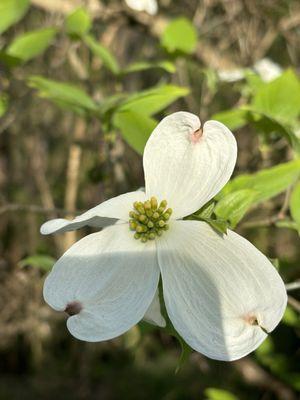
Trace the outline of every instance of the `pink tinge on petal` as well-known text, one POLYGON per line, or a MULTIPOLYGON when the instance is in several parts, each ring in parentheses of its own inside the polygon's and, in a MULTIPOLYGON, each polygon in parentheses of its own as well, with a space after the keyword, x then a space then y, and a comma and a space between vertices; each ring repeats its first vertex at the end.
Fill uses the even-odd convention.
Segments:
POLYGON ((191 142, 195 144, 199 142, 203 134, 203 130, 204 129, 200 128, 198 129, 191 134, 190 137, 191 142))

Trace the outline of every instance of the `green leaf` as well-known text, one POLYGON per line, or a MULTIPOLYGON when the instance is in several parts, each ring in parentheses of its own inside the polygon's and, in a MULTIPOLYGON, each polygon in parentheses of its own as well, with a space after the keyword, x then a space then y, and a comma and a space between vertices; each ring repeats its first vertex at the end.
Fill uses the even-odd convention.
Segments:
POLYGON ((214 388, 207 388, 204 393, 208 398, 208 400, 238 400, 238 398, 236 396, 229 392, 225 390, 214 388))
POLYGON ((82 89, 74 85, 69 83, 56 81, 52 80, 39 76, 31 76, 28 82, 30 87, 37 89, 40 97, 46 98, 52 101, 56 104, 61 107, 72 111, 80 115, 84 114, 87 111, 96 111, 98 108, 96 104, 89 95, 85 93, 82 89))
POLYGON ((53 266, 56 260, 52 257, 46 255, 42 255, 36 254, 37 255, 30 256, 25 258, 18 263, 21 268, 26 266, 30 266, 41 269, 42 270, 46 272, 48 272, 53 266))
POLYGON ((151 69, 158 69, 156 68, 162 69, 169 73, 175 73, 176 69, 175 65, 172 62, 165 60, 164 61, 152 62, 141 61, 130 64, 129 66, 122 70, 122 73, 125 74, 143 71, 151 69))
POLYGON ((231 227, 234 228, 237 224, 256 201, 257 197, 257 192, 251 189, 241 189, 228 194, 221 199, 217 204, 214 211, 218 218, 221 218, 230 222, 231 227))
POLYGON ((186 88, 173 85, 163 85, 131 95, 128 99, 121 104, 118 111, 130 110, 140 114, 142 114, 150 116, 164 109, 169 105, 179 98, 188 94, 189 90, 186 88))
POLYGON ((158 123, 154 119, 143 114, 139 114, 133 111, 127 110, 129 111, 117 112, 114 116, 113 121, 113 125, 120 130, 123 137, 129 145, 139 153, 142 154, 146 143, 151 133, 157 124, 158 123))
POLYGON ((284 315, 282 319, 282 322, 289 326, 294 327, 299 327, 300 325, 300 318, 296 311, 288 305, 285 311, 284 315))
POLYGON ((236 109, 228 110, 217 113, 212 116, 212 119, 216 120, 226 125, 229 129, 234 130, 240 128, 248 123, 247 117, 248 111, 243 109, 238 108, 236 109))
POLYGON ((168 52, 173 53, 177 51, 188 54, 194 53, 197 43, 197 31, 191 22, 191 21, 186 18, 177 18, 169 23, 162 35, 161 40, 162 45, 168 52))
POLYGON ((29 0, 0 0, 0 34, 6 30, 12 25, 19 21, 25 14, 29 7, 29 0))
POLYGON ((8 98, 6 94, 2 94, 0 97, 0 118, 6 113, 8 106, 8 98))
POLYGON ((252 105, 252 109, 273 118, 278 121, 291 123, 289 122, 299 116, 300 112, 300 83, 298 78, 292 70, 288 70, 276 79, 259 87, 253 99, 252 105))
POLYGON ((215 219, 209 218, 205 218, 203 217, 200 219, 206 222, 214 229, 218 232, 222 234, 226 234, 229 227, 229 225, 227 221, 223 219, 219 218, 215 219))
POLYGON ((214 211, 215 203, 213 200, 211 200, 207 203, 200 209, 195 213, 198 217, 205 218, 210 218, 212 215, 214 211))
POLYGON ((202 221, 207 223, 214 229, 218 232, 222 234, 226 234, 228 229, 229 225, 228 221, 225 220, 220 218, 215 218, 207 217, 196 213, 184 218, 184 220, 193 220, 202 221))
POLYGON ((289 206, 290 206, 290 209, 291 215, 293 219, 296 223, 298 227, 298 228, 300 232, 300 182, 298 182, 295 186, 291 194, 289 206))
POLYGON ((25 62, 41 54, 48 48, 56 34, 56 29, 52 28, 45 28, 25 33, 18 37, 11 43, 6 52, 10 56, 15 57, 25 62))
POLYGON ((113 54, 106 48, 99 43, 94 37, 90 35, 86 35, 84 38, 84 42, 88 47, 94 55, 102 60, 104 66, 114 74, 119 74, 120 70, 119 64, 113 54))
POLYGON ((73 36, 80 37, 85 34, 88 33, 92 25, 90 16, 84 8, 78 8, 73 12, 69 15, 67 16, 66 21, 66 31, 69 35, 73 36))
POLYGON ((257 192, 256 204, 260 202, 264 201, 277 195, 284 191, 298 179, 300 175, 300 159, 299 159, 285 163, 283 163, 268 169, 262 170, 254 174, 247 174, 239 176, 229 182, 215 198, 220 199, 226 195, 235 191, 243 189, 250 189, 257 192))

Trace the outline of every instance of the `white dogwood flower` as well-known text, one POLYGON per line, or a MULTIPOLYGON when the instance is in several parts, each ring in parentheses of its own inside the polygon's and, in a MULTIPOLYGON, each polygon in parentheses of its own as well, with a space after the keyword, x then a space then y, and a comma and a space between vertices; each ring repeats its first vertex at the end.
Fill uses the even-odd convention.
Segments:
POLYGON ((193 349, 214 359, 223 360, 234 360, 242 357, 256 349, 279 322, 285 310, 287 299, 285 287, 279 275, 269 260, 246 239, 229 230, 227 234, 220 235, 204 222, 182 219, 197 210, 215 196, 230 178, 236 161, 237 148, 234 136, 224 125, 216 121, 207 121, 202 128, 198 117, 187 112, 177 112, 163 119, 152 133, 146 145, 143 159, 145 178, 145 191, 130 192, 108 200, 71 221, 58 219, 47 222, 40 228, 43 234, 68 231, 87 225, 105 227, 102 231, 88 235, 73 245, 57 262, 44 283, 44 297, 46 302, 56 310, 66 311, 70 316, 67 321, 68 330, 77 338, 92 342, 110 339, 120 335, 144 318, 161 326, 166 324, 159 311, 158 284, 161 275, 165 306, 169 317, 175 329, 193 349))
POLYGON ((128 7, 129 7, 136 11, 144 11, 151 15, 153 15, 157 14, 158 8, 157 1, 155 0, 125 0, 126 3, 128 7))

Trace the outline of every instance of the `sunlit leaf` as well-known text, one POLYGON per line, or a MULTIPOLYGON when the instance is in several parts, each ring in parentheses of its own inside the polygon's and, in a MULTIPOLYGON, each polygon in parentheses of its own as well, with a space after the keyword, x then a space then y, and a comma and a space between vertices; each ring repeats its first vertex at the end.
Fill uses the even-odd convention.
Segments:
POLYGON ((79 37, 85 34, 90 30, 91 26, 92 25, 90 16, 84 8, 79 8, 66 17, 66 32, 70 35, 74 35, 79 37))
POLYGON ((56 260, 52 257, 45 255, 35 254, 37 255, 30 256, 25 258, 19 262, 19 266, 22 267, 29 266, 33 267, 38 268, 46 272, 48 272, 53 266, 56 260))
POLYGON ((56 29, 52 28, 43 28, 35 31, 27 32, 17 37, 10 45, 6 51, 9 56, 15 57, 19 59, 24 62, 29 60, 37 56, 42 53, 48 48, 56 34, 56 29))
POLYGON ((232 192, 243 189, 251 189, 257 193, 256 203, 262 202, 279 194, 285 190, 299 178, 300 174, 300 159, 280 164, 270 168, 262 170, 253 174, 244 174, 235 178, 228 183, 216 197, 219 199, 232 192))
POLYGON ((19 21, 25 14, 29 7, 29 0, 0 0, 0 34, 10 27, 12 25, 19 21))
POLYGON ((197 31, 190 20, 186 18, 182 17, 174 20, 169 23, 162 35, 161 40, 162 45, 168 52, 172 53, 177 51, 189 54, 193 53, 195 51, 197 43, 197 31))
POLYGON ((121 104, 118 111, 130 110, 140 114, 148 115, 150 116, 162 110, 179 98, 184 96, 188 94, 189 90, 186 88, 173 85, 164 85, 156 87, 134 94, 128 97, 128 99, 121 104))
POLYGON ((290 203, 289 203, 291 215, 293 219, 296 223, 298 227, 298 228, 300 232, 300 182, 298 182, 295 186, 291 194, 290 203))
POLYGON ((252 109, 274 118, 276 120, 290 122, 291 119, 295 119, 300 113, 300 80, 292 70, 288 70, 276 79, 259 87, 253 99, 252 109))
POLYGON ((238 108, 236 109, 228 110, 217 113, 212 116, 212 119, 216 120, 226 125, 229 129, 234 130, 239 128, 245 125, 248 121, 247 117, 248 111, 243 109, 238 108))
POLYGON ((84 43, 88 46, 92 53, 102 61, 104 66, 114 74, 118 74, 120 72, 120 68, 118 62, 112 53, 106 48, 97 41, 94 37, 90 35, 86 35, 84 38, 84 43))
POLYGON ((117 112, 113 119, 113 123, 115 127, 119 129, 123 137, 130 146, 135 149, 138 153, 142 154, 146 143, 151 133, 157 124, 157 121, 150 117, 143 114, 139 114, 133 111, 129 110, 127 111, 117 112))
POLYGON ((31 76, 29 79, 29 86, 37 89, 40 97, 46 98, 52 101, 59 106, 75 112, 81 115, 86 111, 97 111, 97 105, 87 93, 79 87, 69 83, 56 81, 52 80, 39 76, 31 76))
POLYGON ((205 391, 205 395, 206 395, 208 400, 238 400, 238 398, 236 396, 229 392, 230 391, 214 388, 207 388, 205 391))
POLYGON ((129 65, 129 66, 122 70, 123 75, 124 74, 136 72, 143 71, 151 69, 162 69, 169 73, 174 73, 176 70, 175 64, 169 61, 165 60, 166 61, 150 62, 142 61, 133 63, 129 65))

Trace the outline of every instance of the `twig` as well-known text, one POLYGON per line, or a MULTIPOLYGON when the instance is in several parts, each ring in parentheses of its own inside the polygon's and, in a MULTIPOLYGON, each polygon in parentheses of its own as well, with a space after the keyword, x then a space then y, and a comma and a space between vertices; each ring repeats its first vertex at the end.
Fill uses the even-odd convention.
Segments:
MULTIPOLYGON (((81 140, 84 136, 86 128, 85 120, 76 117, 75 121, 74 140, 70 148, 68 162, 67 172, 67 176, 64 205, 66 209, 70 210, 72 215, 76 209, 76 203, 78 191, 79 179, 80 165, 82 153, 82 148, 77 142, 81 140)), ((64 247, 67 248, 71 246, 76 240, 76 231, 66 232, 65 236, 64 247)))
POLYGON ((292 282, 285 285, 285 287, 287 291, 291 291, 295 290, 300 289, 300 280, 298 281, 292 282))
POLYGON ((300 302, 293 297, 292 296, 288 296, 288 304, 292 307, 298 312, 300 313, 300 302))
POLYGON ((234 362, 235 367, 241 374, 246 382, 254 386, 259 386, 264 388, 269 391, 274 393, 278 399, 283 400, 296 400, 297 398, 293 391, 284 383, 280 381, 267 372, 253 361, 249 358, 245 358, 234 362))
POLYGON ((53 214, 55 213, 63 215, 67 215, 73 213, 74 215, 78 215, 82 213, 82 211, 77 211, 79 210, 74 211, 58 208, 46 208, 42 206, 25 204, 9 203, 10 204, 5 204, 1 206, 0 207, 0 215, 5 213, 7 212, 22 211, 35 213, 48 214, 53 214))
POLYGON ((251 221, 243 223, 241 226, 244 228, 248 228, 252 229, 256 228, 273 226, 279 219, 277 215, 272 217, 271 217, 255 221, 251 221))

